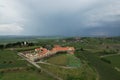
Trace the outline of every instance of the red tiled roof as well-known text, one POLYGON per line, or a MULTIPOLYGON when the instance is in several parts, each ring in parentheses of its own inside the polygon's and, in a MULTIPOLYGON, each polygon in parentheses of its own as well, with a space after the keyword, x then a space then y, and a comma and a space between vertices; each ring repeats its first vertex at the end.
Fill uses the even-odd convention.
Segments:
MULTIPOLYGON (((58 45, 57 45, 50 51, 53 52, 65 51, 69 51, 71 48, 71 51, 74 51, 75 50, 74 47, 62 47, 58 45)), ((43 55, 47 53, 49 51, 45 48, 37 48, 34 50, 40 51, 39 54, 39 55, 43 55)))

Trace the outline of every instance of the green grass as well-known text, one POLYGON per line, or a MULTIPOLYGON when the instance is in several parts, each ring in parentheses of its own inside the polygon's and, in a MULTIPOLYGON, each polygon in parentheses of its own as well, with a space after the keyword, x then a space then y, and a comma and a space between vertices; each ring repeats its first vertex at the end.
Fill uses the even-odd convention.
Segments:
POLYGON ((112 65, 116 67, 120 68, 120 55, 113 55, 115 56, 111 56, 105 57, 105 59, 110 60, 112 65))
POLYGON ((67 60, 68 66, 73 67, 80 67, 81 64, 80 59, 79 59, 73 55, 69 54, 67 54, 67 60))
POLYGON ((100 76, 100 80, 120 80, 120 73, 115 70, 114 67, 111 66, 111 65, 100 60, 100 58, 93 53, 92 53, 88 51, 82 51, 84 52, 80 52, 76 53, 76 56, 81 59, 86 59, 84 60, 88 61, 89 65, 93 66, 98 72, 100 76))
POLYGON ((6 50, 8 51, 4 50, 0 50, 0 69, 10 68, 17 67, 25 67, 27 63, 25 60, 21 60, 22 58, 17 55, 18 54, 12 51, 6 50))
POLYGON ((34 50, 35 48, 39 48, 41 46, 30 46, 28 47, 17 48, 13 48, 14 50, 20 52, 21 51, 25 51, 34 50))
POLYGON ((78 58, 71 54, 65 53, 60 53, 62 54, 57 54, 54 56, 49 57, 51 58, 46 59, 48 63, 49 63, 62 66, 76 67, 80 67, 81 62, 80 61, 78 58))
POLYGON ((64 80, 96 80, 97 76, 96 72, 90 67, 86 64, 85 64, 78 68, 63 68, 59 66, 53 65, 51 65, 39 63, 40 66, 50 72, 63 79, 64 80))
POLYGON ((22 59, 22 58, 18 56, 16 52, 7 50, 1 50, 0 53, 0 80, 54 80, 52 77, 47 74, 43 72, 38 72, 38 70, 33 66, 28 63, 27 61, 23 60, 22 59), (29 66, 27 65, 29 64, 29 66))
POLYGON ((54 80, 54 79, 45 73, 43 72, 39 73, 30 71, 21 71, 17 72, 11 72, 3 73, 1 77, 0 76, 0 80, 54 80))
POLYGON ((67 58, 66 54, 57 54, 59 55, 52 56, 47 59, 46 59, 48 63, 49 63, 62 66, 66 66, 67 64, 67 58))

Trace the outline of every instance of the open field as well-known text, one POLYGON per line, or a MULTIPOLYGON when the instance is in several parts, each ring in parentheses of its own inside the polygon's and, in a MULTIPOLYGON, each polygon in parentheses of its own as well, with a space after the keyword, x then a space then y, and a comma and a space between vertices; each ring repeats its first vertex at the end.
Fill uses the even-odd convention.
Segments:
POLYGON ((116 55, 112 56, 104 57, 106 59, 112 62, 111 63, 111 64, 116 67, 120 68, 120 55, 116 55))
POLYGON ((98 76, 97 77, 96 71, 95 71, 90 67, 86 64, 85 64, 78 68, 63 68, 59 66, 55 65, 51 65, 39 63, 40 66, 50 72, 56 75, 56 76, 60 77, 64 80, 96 80, 98 76))
POLYGON ((1 74, 3 76, 0 76, 0 80, 54 80, 54 78, 50 77, 50 76, 43 72, 39 73, 41 72, 30 71, 26 71, 22 70, 24 71, 14 72, 9 72, 1 74))
POLYGON ((61 53, 63 54, 58 54, 47 59, 46 60, 47 62, 53 64, 62 66, 75 67, 80 67, 81 63, 79 59, 73 55, 65 53, 61 53))
POLYGON ((66 66, 67 64, 67 59, 66 54, 57 54, 59 55, 55 55, 51 57, 49 57, 48 59, 44 60, 49 63, 62 66, 66 66), (59 62, 58 63, 58 61, 59 61, 59 62))
POLYGON ((28 64, 27 63, 24 59, 23 61, 22 58, 18 56, 17 57, 17 53, 12 51, 4 50, 0 50, 0 69, 5 68, 9 68, 20 67, 24 67, 28 64))
POLYGON ((19 52, 22 51, 26 51, 35 50, 33 49, 37 48, 41 46, 30 46, 28 47, 17 48, 13 48, 14 50, 19 52))

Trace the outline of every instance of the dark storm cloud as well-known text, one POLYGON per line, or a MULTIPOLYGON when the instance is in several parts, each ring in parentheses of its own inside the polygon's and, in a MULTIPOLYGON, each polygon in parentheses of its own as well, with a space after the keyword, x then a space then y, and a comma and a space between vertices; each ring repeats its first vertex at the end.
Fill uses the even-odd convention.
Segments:
POLYGON ((0 5, 2 5, 5 7, 0 7, 0 33, 2 34, 6 34, 7 30, 4 30, 4 26, 8 26, 12 24, 13 26, 11 32, 16 27, 19 33, 15 32, 16 33, 20 35, 56 35, 75 36, 95 36, 108 35, 106 36, 115 35, 120 35, 119 28, 120 30, 120 1, 118 0, 105 0, 107 1, 101 0, 75 0, 50 0, 18 0, 20 1, 13 0, 9 1, 5 0, 4 1, 0 1, 1 2, 0 5), (7 14, 7 18, 6 16, 7 14))

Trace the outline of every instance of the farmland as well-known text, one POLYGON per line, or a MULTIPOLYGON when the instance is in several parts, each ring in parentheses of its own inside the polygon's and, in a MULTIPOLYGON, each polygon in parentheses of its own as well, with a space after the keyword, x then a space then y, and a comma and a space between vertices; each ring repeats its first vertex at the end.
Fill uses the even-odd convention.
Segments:
POLYGON ((79 54, 75 54, 79 57, 83 57, 87 62, 88 60, 89 65, 94 67, 98 72, 100 76, 100 80, 108 80, 106 79, 111 80, 115 80, 113 79, 118 80, 120 79, 119 75, 120 77, 120 72, 117 71, 113 68, 115 67, 113 67, 109 64, 105 62, 101 61, 99 57, 94 54, 96 53, 92 53, 85 51, 86 52, 82 52, 78 55, 79 54))
MULTIPOLYGON (((63 79, 64 80, 120 80, 120 74, 119 70, 120 66, 120 55, 118 55, 120 52, 120 42, 119 37, 117 38, 94 38, 84 37, 77 40, 74 37, 70 38, 56 38, 52 39, 46 38, 39 39, 41 38, 35 38, 35 37, 32 39, 27 39, 26 37, 25 41, 30 42, 31 42, 35 45, 33 46, 15 46, 7 48, 2 48, 0 51, 0 79, 3 80, 21 80, 21 78, 25 80, 55 80, 55 78, 47 73, 43 71, 38 69, 29 63, 21 57, 17 55, 19 53, 17 52, 32 51, 30 50, 34 51, 35 48, 40 47, 44 47, 48 49, 50 49, 55 45, 57 44, 63 46, 71 46, 75 48, 75 54, 71 55, 65 52, 43 59, 37 62, 36 62, 39 66, 51 73, 63 79)), ((10 39, 11 41, 10 42, 6 40, 7 41, 2 40, 1 43, 1 44, 5 42, 5 46, 6 45, 9 43, 20 41, 24 41, 24 39, 16 39, 18 40, 10 39)))

